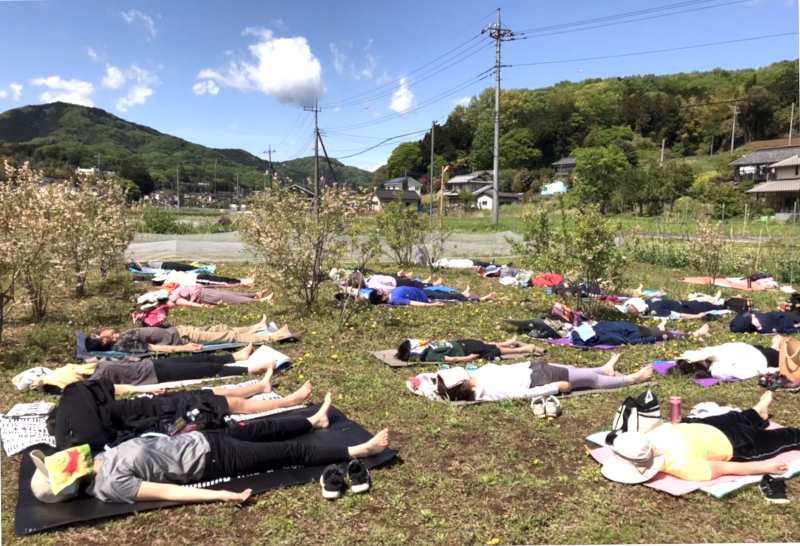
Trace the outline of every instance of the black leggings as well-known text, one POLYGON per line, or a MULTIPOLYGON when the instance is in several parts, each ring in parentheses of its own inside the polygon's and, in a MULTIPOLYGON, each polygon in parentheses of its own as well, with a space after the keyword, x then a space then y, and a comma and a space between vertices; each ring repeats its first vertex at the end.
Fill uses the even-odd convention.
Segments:
POLYGON ((203 432, 211 446, 202 480, 211 480, 222 477, 231 477, 293 465, 314 466, 346 461, 349 457, 347 446, 309 445, 290 440, 313 430, 311 423, 303 417, 268 419, 241 423, 237 426, 224 430, 203 432))
POLYGON ((768 421, 763 419, 753 408, 740 412, 733 411, 720 415, 697 419, 684 419, 685 422, 696 423, 701 423, 713 426, 723 432, 733 446, 733 461, 749 461, 766 459, 794 449, 800 449, 800 429, 788 427, 784 428, 767 430, 768 421))
POLYGON ((162 358, 153 360, 154 369, 158 382, 179 381, 221 376, 227 376, 248 375, 248 368, 244 366, 225 366, 236 361, 231 354, 217 355, 210 355, 198 354, 185 356, 162 358))
POLYGON ((467 297, 460 293, 454 292, 447 292, 436 290, 426 290, 425 292, 429 300, 436 301, 458 301, 462 302, 469 301, 473 301, 472 297, 467 297))
MULTIPOLYGON (((196 279, 198 284, 209 286, 220 285, 236 285, 241 284, 240 279, 214 275, 203 273, 198 273, 196 279)), ((158 286, 163 285, 165 281, 163 280, 153 280, 151 284, 158 286)))

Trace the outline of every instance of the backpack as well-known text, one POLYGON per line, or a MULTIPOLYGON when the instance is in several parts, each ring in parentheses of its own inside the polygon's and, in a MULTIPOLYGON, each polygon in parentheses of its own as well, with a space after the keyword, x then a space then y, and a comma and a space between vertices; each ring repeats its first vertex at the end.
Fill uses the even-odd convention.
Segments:
POLYGON ((636 432, 645 433, 661 423, 661 413, 658 399, 649 388, 636 397, 627 397, 616 411, 612 424, 612 430, 606 438, 606 443, 610 445, 619 433, 636 432))

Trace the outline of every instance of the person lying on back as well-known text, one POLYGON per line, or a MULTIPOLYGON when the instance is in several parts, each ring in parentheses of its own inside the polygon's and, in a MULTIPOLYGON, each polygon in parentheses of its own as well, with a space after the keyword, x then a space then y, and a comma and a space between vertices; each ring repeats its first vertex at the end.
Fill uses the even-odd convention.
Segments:
POLYGON ((477 302, 489 301, 496 298, 496 294, 493 292, 481 297, 469 295, 469 288, 462 293, 441 291, 435 288, 427 289, 422 289, 406 286, 400 286, 391 290, 376 289, 369 293, 369 303, 376 304, 426 306, 442 306, 446 302, 464 302, 468 301, 477 302))

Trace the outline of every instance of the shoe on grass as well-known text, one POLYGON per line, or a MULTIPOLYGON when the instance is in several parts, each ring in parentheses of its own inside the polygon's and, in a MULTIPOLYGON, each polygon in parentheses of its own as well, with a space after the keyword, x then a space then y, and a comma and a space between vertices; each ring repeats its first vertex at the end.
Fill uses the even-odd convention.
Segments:
POLYGON ((531 402, 530 406, 533 412, 534 416, 541 419, 546 417, 545 406, 545 401, 544 397, 535 397, 531 402))
POLYGON ((363 493, 368 491, 371 486, 371 478, 368 469, 361 461, 355 459, 350 461, 347 468, 347 473, 350 483, 350 488, 353 493, 363 493))
POLYGON ((324 499, 334 500, 339 498, 345 493, 346 489, 345 475, 341 468, 337 465, 332 464, 325 468, 320 478, 320 483, 322 490, 322 495, 324 499))
POLYGON ((551 395, 545 400, 544 405, 546 417, 555 418, 561 415, 562 411, 560 402, 555 396, 551 395))
POLYGON ((763 476, 759 486, 761 493, 768 502, 774 504, 786 504, 790 502, 787 497, 785 480, 782 478, 776 478, 767 474, 763 476))

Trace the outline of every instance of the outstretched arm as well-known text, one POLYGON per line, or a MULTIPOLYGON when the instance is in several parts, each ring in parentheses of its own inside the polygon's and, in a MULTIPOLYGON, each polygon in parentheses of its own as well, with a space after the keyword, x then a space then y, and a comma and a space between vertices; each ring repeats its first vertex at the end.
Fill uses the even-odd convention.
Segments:
POLYGON ((746 462, 730 462, 710 461, 709 463, 713 479, 725 475, 747 475, 770 474, 780 474, 788 471, 788 464, 781 462, 760 461, 746 462))
POLYGON ((149 482, 146 481, 141 483, 136 499, 140 501, 154 501, 158 500, 171 501, 193 502, 220 501, 244 502, 252 495, 252 489, 247 489, 239 493, 228 491, 186 487, 173 484, 149 482))
POLYGON ((166 391, 164 388, 153 386, 155 385, 138 385, 114 384, 114 390, 115 396, 118 396, 126 394, 137 393, 162 394, 166 391))
POLYGON ((173 305, 176 306, 197 307, 201 308, 206 306, 205 304, 193 302, 184 298, 179 298, 174 301, 173 305))
POLYGON ((172 345, 148 344, 148 350, 151 352, 169 353, 182 352, 197 352, 202 351, 204 345, 196 343, 185 343, 187 344, 172 345))
POLYGON ((452 357, 450 356, 445 356, 444 361, 448 363, 461 363, 470 362, 478 359, 480 355, 474 353, 469 355, 452 357))

